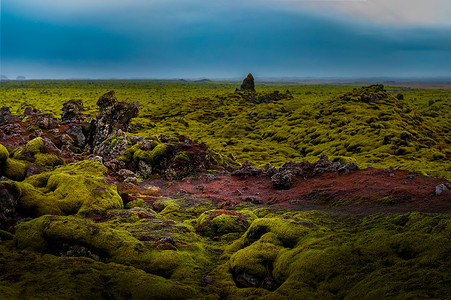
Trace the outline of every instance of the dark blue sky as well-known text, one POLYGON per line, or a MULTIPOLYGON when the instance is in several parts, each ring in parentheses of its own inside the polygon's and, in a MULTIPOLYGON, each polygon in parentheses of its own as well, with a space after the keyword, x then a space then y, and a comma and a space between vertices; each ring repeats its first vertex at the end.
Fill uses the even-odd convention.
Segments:
POLYGON ((272 77, 420 77, 451 76, 451 2, 447 0, 383 0, 353 1, 251 0, 243 1, 231 0, 218 2, 209 0, 112 0, 108 1, 94 0, 59 1, 55 0, 2 0, 1 21, 1 74, 13 78, 20 75, 32 78, 238 78, 252 71, 257 78, 272 77))

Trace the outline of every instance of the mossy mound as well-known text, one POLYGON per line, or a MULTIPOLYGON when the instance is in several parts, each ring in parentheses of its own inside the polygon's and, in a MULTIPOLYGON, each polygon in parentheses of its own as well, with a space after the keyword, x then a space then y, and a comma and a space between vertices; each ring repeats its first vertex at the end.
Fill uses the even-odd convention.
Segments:
POLYGON ((59 157, 54 154, 46 153, 39 153, 35 154, 35 159, 34 163, 37 165, 45 167, 53 168, 60 165, 64 165, 65 163, 63 159, 59 157))
POLYGON ((43 255, 31 252, 16 252, 9 247, 0 244, 0 263, 4 269, 9 270, 14 273, 4 280, 0 281, 0 292, 3 299, 73 299, 77 298, 94 299, 177 299, 196 298, 197 294, 194 288, 156 275, 150 274, 136 268, 115 263, 107 264, 83 257, 57 257, 49 254, 43 255))
MULTIPOLYGON (((50 170, 57 166, 66 164, 64 160, 56 155, 51 153, 44 153, 44 142, 42 138, 38 137, 28 142, 25 148, 26 152, 29 156, 34 157, 34 161, 33 163, 37 165, 45 168, 50 170)), ((23 155, 24 153, 20 147, 14 154, 16 156, 27 159, 27 155, 23 155)))
POLYGON ((92 211, 102 211, 115 208, 123 208, 122 200, 118 194, 115 185, 108 184, 103 176, 107 169, 98 161, 83 161, 58 168, 55 170, 31 176, 22 182, 18 183, 22 195, 19 201, 20 208, 29 216, 38 216, 46 214, 66 215, 71 214, 78 214, 88 213, 92 211))
MULTIPOLYGON (((37 281, 41 286, 53 281, 48 278, 39 279, 39 269, 24 270, 30 263, 53 268, 49 261, 57 261, 65 267, 60 270, 62 278, 75 273, 81 285, 88 286, 91 281, 98 282, 98 272, 117 272, 119 278, 126 269, 136 275, 140 282, 151 278, 166 286, 175 286, 175 291, 187 291, 187 297, 204 298, 220 295, 224 298, 258 297, 263 299, 306 298, 353 298, 373 295, 378 298, 443 298, 451 292, 448 283, 451 279, 449 256, 451 234, 451 220, 449 215, 429 215, 418 213, 395 215, 348 216, 311 212, 297 212, 260 208, 241 208, 225 213, 202 204, 196 208, 188 200, 167 198, 156 205, 161 212, 157 214, 148 207, 112 210, 96 217, 97 222, 78 216, 43 216, 16 226, 14 242, 18 250, 11 250, 0 258, 8 260, 5 276, 20 275, 12 285, 23 294, 34 291, 37 281), (253 216, 248 229, 235 231, 234 225, 217 240, 196 233, 198 220, 211 220, 224 216, 253 216), (80 265, 87 268, 82 276, 76 272, 80 265), (161 213, 173 206, 177 206, 177 212, 161 213), (77 255, 76 249, 85 249, 77 255), (33 283, 26 278, 37 280, 33 283)), ((131 294, 129 288, 109 278, 113 294, 142 295, 139 288, 131 294)), ((50 290, 56 295, 74 293, 68 286, 60 291, 50 290)), ((12 292, 9 285, 0 288, 8 295, 12 292)), ((98 289, 103 291, 104 284, 98 289)), ((7 240, 0 247, 7 245, 7 240)))
POLYGON ((0 145, 0 163, 3 163, 8 157, 9 159, 9 153, 6 147, 1 144, 0 145))
POLYGON ((6 147, 0 144, 0 176, 4 175, 5 176, 13 180, 22 180, 25 178, 26 168, 26 164, 24 161, 18 160, 14 158, 9 158, 10 154, 6 147))
POLYGON ((296 226, 289 226, 301 231, 297 234, 289 234, 291 243, 283 243, 284 232, 260 230, 259 222, 280 222, 280 218, 260 219, 256 220, 243 237, 231 247, 230 269, 238 286, 264 288, 275 291, 268 298, 350 298, 367 297, 384 298, 389 297, 412 298, 441 298, 451 290, 446 283, 451 277, 449 270, 450 262, 445 258, 449 252, 450 231, 451 225, 449 216, 429 216, 417 213, 389 216, 377 215, 364 218, 360 220, 344 218, 338 222, 323 216, 309 213, 291 214, 293 220, 304 220, 296 226), (254 236, 255 229, 260 233, 246 246, 246 239, 254 236), (301 225, 307 219, 311 220, 301 225))
POLYGON ((43 141, 41 137, 39 137, 29 141, 26 146, 26 149, 29 154, 33 156, 38 153, 41 153, 43 150, 43 141))
POLYGON ((204 235, 209 237, 220 236, 230 233, 237 233, 246 231, 250 224, 252 220, 256 218, 255 214, 250 213, 246 214, 241 213, 227 210, 213 210, 204 212, 198 219, 197 222, 197 230, 204 235))
POLYGON ((135 239, 128 233, 110 229, 110 228, 97 224, 89 220, 72 216, 42 216, 27 222, 23 222, 16 227, 15 243, 18 248, 44 253, 56 253, 63 242, 85 245, 98 252, 107 259, 120 263, 125 263, 139 259, 144 264, 150 262, 146 260, 146 256, 140 257, 140 254, 145 251, 142 243, 135 239))

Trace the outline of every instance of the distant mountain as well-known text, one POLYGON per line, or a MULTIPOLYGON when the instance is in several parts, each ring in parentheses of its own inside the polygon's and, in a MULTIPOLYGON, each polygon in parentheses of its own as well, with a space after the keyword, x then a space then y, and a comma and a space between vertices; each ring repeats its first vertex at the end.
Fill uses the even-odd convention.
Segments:
POLYGON ((204 83, 213 82, 211 80, 207 79, 203 79, 199 80, 193 82, 200 83, 204 83))
POLYGON ((9 79, 7 76, 3 75, 1 75, 0 81, 8 81, 9 79))
POLYGON ((17 75, 16 80, 26 80, 26 77, 24 76, 18 76, 17 75))

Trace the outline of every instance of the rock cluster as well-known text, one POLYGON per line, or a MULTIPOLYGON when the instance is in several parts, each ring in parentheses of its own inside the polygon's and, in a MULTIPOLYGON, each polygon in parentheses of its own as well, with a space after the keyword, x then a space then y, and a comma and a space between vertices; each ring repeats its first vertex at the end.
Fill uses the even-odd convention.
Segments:
POLYGON ((307 161, 303 161, 299 163, 292 162, 288 162, 278 169, 271 165, 269 165, 265 170, 254 167, 247 161, 234 171, 232 173, 233 176, 250 176, 255 177, 263 174, 271 178, 271 180, 277 189, 290 189, 297 177, 298 178, 308 179, 322 174, 328 172, 338 172, 338 175, 345 175, 354 170, 358 170, 358 166, 354 163, 341 164, 339 161, 330 161, 326 154, 322 154, 317 162, 313 164, 307 161))
POLYGON ((265 103, 269 103, 283 99, 288 99, 293 98, 291 94, 288 90, 284 93, 281 93, 277 90, 273 92, 264 94, 259 93, 255 91, 254 78, 250 72, 247 77, 243 80, 240 89, 236 88, 234 96, 239 97, 248 102, 258 104, 265 103))

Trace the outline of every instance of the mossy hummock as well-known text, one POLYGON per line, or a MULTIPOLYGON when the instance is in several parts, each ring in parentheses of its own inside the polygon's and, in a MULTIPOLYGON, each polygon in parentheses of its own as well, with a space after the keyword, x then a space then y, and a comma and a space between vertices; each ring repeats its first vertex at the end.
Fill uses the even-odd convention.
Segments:
POLYGON ((81 214, 93 212, 100 212, 110 209, 123 207, 123 203, 115 185, 108 184, 103 176, 106 172, 106 167, 102 165, 100 161, 84 161, 67 165, 59 168, 55 170, 31 176, 22 182, 18 183, 22 192, 22 196, 19 201, 20 208, 32 217, 48 214, 64 215, 73 214, 81 214))

